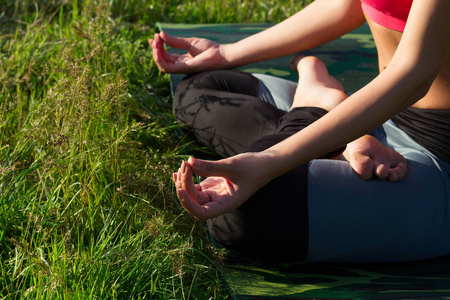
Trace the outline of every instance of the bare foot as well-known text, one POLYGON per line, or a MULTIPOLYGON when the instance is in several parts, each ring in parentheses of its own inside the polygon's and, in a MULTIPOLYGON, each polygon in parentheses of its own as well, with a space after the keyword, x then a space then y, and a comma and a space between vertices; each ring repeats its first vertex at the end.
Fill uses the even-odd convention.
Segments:
POLYGON ((406 176, 407 170, 407 163, 405 158, 400 154, 394 150, 383 145, 375 138, 369 135, 366 135, 348 144, 343 154, 343 155, 350 164, 353 170, 357 173, 359 177, 365 180, 369 179, 375 176, 382 179, 386 179, 392 182, 400 180, 406 176))
POLYGON ((291 109, 297 107, 319 107, 329 111, 335 107, 345 99, 348 97, 339 81, 329 75, 326 67, 322 61, 315 57, 311 56, 298 55, 292 59, 290 65, 291 69, 294 68, 299 72, 299 80, 298 85, 291 109))

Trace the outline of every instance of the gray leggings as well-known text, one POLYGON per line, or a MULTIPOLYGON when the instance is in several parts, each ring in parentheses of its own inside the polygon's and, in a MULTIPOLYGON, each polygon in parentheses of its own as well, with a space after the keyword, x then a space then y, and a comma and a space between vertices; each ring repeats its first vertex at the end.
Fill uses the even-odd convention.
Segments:
MULTIPOLYGON (((308 203, 309 235, 308 252, 306 261, 317 262, 325 261, 342 262, 375 262, 406 261, 432 258, 450 253, 450 165, 438 158, 397 127, 391 120, 372 133, 382 144, 395 150, 404 156, 408 162, 408 175, 402 180, 391 184, 385 180, 373 179, 365 181, 357 177, 347 162, 332 160, 312 160, 308 168, 308 203)), ((276 89, 274 102, 290 106, 291 94, 296 88, 287 82, 281 90, 276 89), (290 91, 285 89, 291 85, 290 91)), ((276 87, 273 83, 283 79, 277 79, 271 82, 270 77, 265 75, 261 77, 257 75, 265 86, 276 87)))

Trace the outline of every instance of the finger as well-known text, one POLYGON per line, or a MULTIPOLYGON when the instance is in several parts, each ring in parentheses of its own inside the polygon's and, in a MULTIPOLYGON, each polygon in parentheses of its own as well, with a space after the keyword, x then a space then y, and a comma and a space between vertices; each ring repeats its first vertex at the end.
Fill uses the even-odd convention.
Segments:
POLYGON ((180 55, 176 54, 172 54, 168 53, 164 45, 165 42, 164 41, 161 36, 162 35, 155 35, 155 37, 157 42, 156 46, 158 47, 159 51, 162 55, 162 57, 164 60, 164 61, 172 63, 176 61, 180 55))
POLYGON ((180 169, 179 167, 177 175, 177 179, 178 185, 179 183, 181 187, 182 170, 180 165, 180 169))
POLYGON ((166 33, 167 32, 162 31, 160 35, 162 39, 165 43, 171 47, 189 50, 191 46, 190 43, 192 40, 192 38, 186 38, 174 37, 166 33))
POLYGON ((185 71, 186 69, 186 64, 182 62, 180 65, 180 63, 174 64, 177 60, 177 57, 179 57, 179 55, 173 54, 168 55, 164 58, 163 52, 164 54, 166 50, 162 50, 155 48, 153 51, 153 57, 154 61, 160 70, 165 73, 182 73, 184 69, 185 71))
POLYGON ((155 34, 155 38, 153 50, 153 54, 155 62, 162 71, 166 73, 189 73, 201 70, 206 62, 211 60, 213 53, 209 51, 202 52, 198 55, 193 57, 189 54, 181 55, 168 53, 164 46, 164 42, 168 45, 175 48, 183 48, 189 51, 191 47, 190 45, 193 38, 179 38, 171 37, 163 32, 160 34, 155 34), (163 41, 163 36, 168 39, 163 41))
POLYGON ((177 172, 177 181, 180 181, 181 179, 181 178, 182 172, 181 174, 182 170, 181 172, 181 165, 177 172))
POLYGON ((160 34, 155 34, 154 39, 154 44, 157 49, 162 51, 162 54, 164 55, 164 59, 167 53, 165 50, 164 43, 163 39, 161 38, 160 34))
POLYGON ((162 57, 161 50, 159 50, 155 45, 152 52, 153 59, 156 64, 158 67, 162 72, 166 72, 165 69, 165 64, 162 57))
POLYGON ((193 172, 201 176, 209 177, 214 176, 222 176, 226 177, 228 175, 232 174, 232 166, 228 160, 224 159, 216 161, 208 161, 195 158, 191 157, 187 160, 193 172))
POLYGON ((188 192, 183 189, 177 189, 177 195, 179 199, 181 204, 185 210, 196 218, 200 220, 204 220, 209 218, 207 210, 201 205, 191 199, 188 193, 188 192))
POLYGON ((151 46, 152 50, 157 46, 156 39, 155 41, 156 34, 154 38, 149 38, 148 41, 149 45, 151 46))
POLYGON ((148 41, 149 44, 152 49, 153 52, 158 49, 159 46, 155 39, 153 39, 149 38, 148 41))
MULTIPOLYGON (((167 51, 164 45, 165 41, 162 38, 161 34, 156 34, 155 37, 155 42, 154 40, 155 47, 157 47, 159 51, 158 51, 161 55, 160 57, 167 63, 174 63, 179 59, 180 55, 178 54, 172 54, 168 52, 167 51)), ((166 43, 168 45, 172 47, 174 47, 173 46, 166 43)))
POLYGON ((230 211, 230 210, 225 208, 224 206, 210 200, 203 199, 205 204, 199 203, 190 198, 188 193, 183 189, 177 190, 177 195, 179 199, 181 204, 185 210, 196 218, 200 220, 204 220, 219 216, 220 215, 230 211))
POLYGON ((180 177, 180 170, 179 168, 177 172, 179 173, 174 173, 173 177, 175 181, 175 185, 177 189, 181 188, 180 177))
POLYGON ((197 191, 193 182, 193 176, 189 166, 184 160, 181 167, 182 171, 181 183, 182 189, 183 189, 189 194, 190 198, 195 199, 197 198, 197 191))
POLYGON ((215 68, 216 66, 215 64, 211 64, 211 62, 215 61, 214 57, 214 53, 215 52, 206 50, 206 51, 200 53, 194 54, 189 53, 186 60, 182 61, 177 61, 177 63, 180 63, 180 68, 189 69, 195 71, 201 70, 204 69, 205 62, 209 64, 208 68, 215 68))
MULTIPOLYGON (((172 54, 168 53, 165 49, 161 49, 156 53, 164 53, 164 59, 160 58, 162 54, 157 57, 159 58, 158 62, 162 68, 164 68, 164 72, 169 73, 190 73, 200 71, 205 69, 205 63, 209 64, 214 61, 213 52, 209 51, 202 52, 197 55, 193 56, 189 54, 178 55, 180 54, 172 54)), ((216 66, 212 65, 207 68, 213 68, 216 66)))
POLYGON ((169 60, 169 55, 165 49, 163 40, 161 38, 159 34, 155 34, 154 39, 152 43, 152 52, 153 58, 160 70, 167 73, 167 68, 169 60))

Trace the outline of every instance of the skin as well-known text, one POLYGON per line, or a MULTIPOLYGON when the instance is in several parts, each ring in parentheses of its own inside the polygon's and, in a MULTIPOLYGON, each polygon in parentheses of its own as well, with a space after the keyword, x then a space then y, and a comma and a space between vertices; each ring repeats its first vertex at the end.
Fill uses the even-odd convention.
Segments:
MULTIPOLYGON (((414 0, 405 30, 401 33, 380 26, 367 19, 378 49, 380 66, 380 74, 372 81, 333 109, 328 114, 298 133, 263 152, 242 154, 215 162, 208 162, 190 158, 175 176, 178 196, 185 209, 199 219, 210 218, 231 211, 243 203, 260 188, 275 178, 295 167, 341 146, 356 140, 377 127, 402 110, 411 106, 428 109, 450 109, 450 13, 450 0, 414 0), (195 186, 190 179, 192 171, 202 176, 210 176, 204 185, 195 186)), ((358 0, 317 0, 307 8, 285 21, 260 34, 230 45, 212 44, 200 39, 173 39, 164 34, 158 35, 150 43, 154 52, 155 61, 164 72, 182 72, 231 67, 301 51, 324 43, 350 31, 363 23, 365 19, 358 0), (163 43, 189 50, 187 55, 175 57, 167 54, 163 48, 163 43)))

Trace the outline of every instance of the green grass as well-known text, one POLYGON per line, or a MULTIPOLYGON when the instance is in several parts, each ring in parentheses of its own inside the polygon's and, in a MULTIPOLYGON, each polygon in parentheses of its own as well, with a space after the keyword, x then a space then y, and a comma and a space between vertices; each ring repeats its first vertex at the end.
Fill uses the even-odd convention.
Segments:
POLYGON ((171 102, 168 78, 155 67, 146 39, 154 34, 154 25, 157 21, 194 23, 239 22, 277 22, 298 10, 305 4, 292 1, 220 0, 187 1, 91 0, 66 1, 62 0, 33 1, 29 0, 12 1, 0 0, 0 299, 182 299, 227 298, 230 294, 224 284, 220 268, 224 253, 208 244, 204 223, 197 222, 183 211, 177 201, 170 175, 189 151, 175 132, 180 129, 171 116, 171 102))

